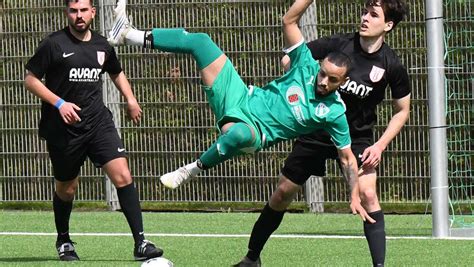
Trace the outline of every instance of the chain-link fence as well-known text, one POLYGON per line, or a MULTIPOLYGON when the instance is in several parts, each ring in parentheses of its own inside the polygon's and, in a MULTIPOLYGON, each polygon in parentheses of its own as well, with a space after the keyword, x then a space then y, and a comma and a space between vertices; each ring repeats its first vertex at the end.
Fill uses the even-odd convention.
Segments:
MULTIPOLYGON (((164 53, 132 47, 122 47, 117 50, 124 70, 144 111, 141 123, 137 127, 127 120, 122 100, 114 88, 105 83, 104 100, 113 113, 129 156, 129 165, 143 201, 194 201, 257 202, 266 201, 275 187, 280 169, 286 156, 291 149, 291 142, 283 143, 254 155, 232 159, 200 175, 197 179, 174 191, 163 189, 158 180, 159 175, 173 170, 196 159, 215 139, 214 119, 199 85, 199 76, 194 62, 189 56, 164 53)), ((49 160, 44 143, 37 135, 40 101, 23 87, 24 66, 42 38, 51 32, 62 28, 67 24, 63 14, 64 3, 60 0, 0 0, 1 65, 0 122, 0 201, 51 200, 53 185, 49 160)), ((129 0, 128 10, 136 27, 140 29, 149 29, 153 27, 183 27, 192 32, 201 31, 208 33, 230 58, 246 83, 261 85, 283 74, 279 63, 282 45, 281 18, 292 1, 279 1, 129 0)), ((409 71, 412 89, 412 109, 408 123, 384 153, 378 172, 378 192, 381 202, 413 203, 430 201, 430 184, 426 52, 424 14, 424 0, 410 0, 410 15, 385 40, 399 55, 409 71)), ((463 137, 452 149, 463 152, 462 157, 452 159, 450 163, 463 171, 451 174, 451 183, 472 183, 472 127, 473 123, 472 108, 473 91, 472 1, 446 1, 446 24, 454 29, 463 29, 463 34, 456 35, 456 42, 447 44, 458 49, 454 59, 467 64, 462 67, 462 76, 465 80, 451 81, 448 86, 452 95, 447 104, 457 108, 448 123, 464 125, 450 128, 453 135, 463 137)), ((356 31, 359 23, 362 1, 346 0, 318 0, 302 22, 302 27, 308 39, 340 32, 356 31)), ((104 175, 87 161, 81 172, 81 182, 76 200, 105 200, 104 175)), ((341 177, 335 162, 328 161, 328 175, 324 180, 324 202, 348 201, 347 186, 341 177)), ((93 28, 104 34, 110 27, 114 0, 94 0, 98 11, 93 28)), ((379 106, 375 137, 380 137, 392 114, 389 89, 387 99, 379 106)), ((473 189, 469 187, 462 193, 468 200, 472 199, 473 189)), ((303 201, 306 197, 301 193, 297 201, 303 201)), ((457 72, 453 70, 450 77, 457 77, 457 72)))

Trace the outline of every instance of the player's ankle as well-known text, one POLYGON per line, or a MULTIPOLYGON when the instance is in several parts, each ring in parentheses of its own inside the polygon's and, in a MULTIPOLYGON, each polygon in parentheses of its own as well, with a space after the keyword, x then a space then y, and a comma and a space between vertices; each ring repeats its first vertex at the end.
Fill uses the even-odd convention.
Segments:
POLYGON ((151 31, 147 31, 144 33, 144 37, 143 46, 145 48, 154 48, 154 44, 152 32, 151 31))
POLYGON ((144 36, 146 35, 146 32, 145 31, 141 31, 133 28, 130 28, 126 34, 125 39, 125 43, 128 45, 134 45, 141 46, 145 47, 145 43, 146 44, 144 36))

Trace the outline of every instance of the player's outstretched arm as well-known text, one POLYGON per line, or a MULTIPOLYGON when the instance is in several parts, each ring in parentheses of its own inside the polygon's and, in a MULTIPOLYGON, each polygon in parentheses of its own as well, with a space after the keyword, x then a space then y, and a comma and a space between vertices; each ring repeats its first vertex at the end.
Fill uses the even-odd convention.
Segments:
POLYGON ((296 0, 288 10, 284 16, 282 21, 283 25, 283 31, 285 42, 285 47, 290 47, 300 42, 304 38, 298 26, 298 22, 306 10, 313 1, 311 0, 296 0))
POLYGON ((342 169, 344 177, 345 177, 349 185, 351 191, 351 195, 350 206, 353 214, 359 214, 363 221, 367 220, 372 223, 376 222, 368 215, 366 210, 361 206, 360 202, 358 177, 358 173, 357 162, 355 157, 352 152, 349 146, 348 148, 340 149, 338 151, 342 169))

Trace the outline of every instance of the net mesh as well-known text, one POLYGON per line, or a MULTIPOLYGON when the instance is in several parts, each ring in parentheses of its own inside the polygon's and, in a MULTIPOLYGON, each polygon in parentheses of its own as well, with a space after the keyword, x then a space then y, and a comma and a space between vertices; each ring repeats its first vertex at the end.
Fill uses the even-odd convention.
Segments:
POLYGON ((447 133, 448 157, 448 169, 451 215, 451 228, 459 228, 472 229, 474 234, 474 209, 472 201, 474 182, 473 159, 474 154, 472 150, 474 144, 473 127, 473 102, 474 78, 473 74, 474 68, 474 30, 472 1, 456 1, 450 0, 444 2, 445 10, 445 53, 444 57, 446 69, 446 115, 448 128, 447 133))

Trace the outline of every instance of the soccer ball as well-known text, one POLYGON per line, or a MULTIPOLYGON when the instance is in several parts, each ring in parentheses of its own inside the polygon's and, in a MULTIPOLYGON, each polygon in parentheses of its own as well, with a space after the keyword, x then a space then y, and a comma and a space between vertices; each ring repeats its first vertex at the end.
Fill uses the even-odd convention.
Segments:
POLYGON ((161 257, 156 257, 158 258, 153 258, 146 261, 141 264, 141 267, 174 267, 174 263, 169 260, 165 258, 161 257))

